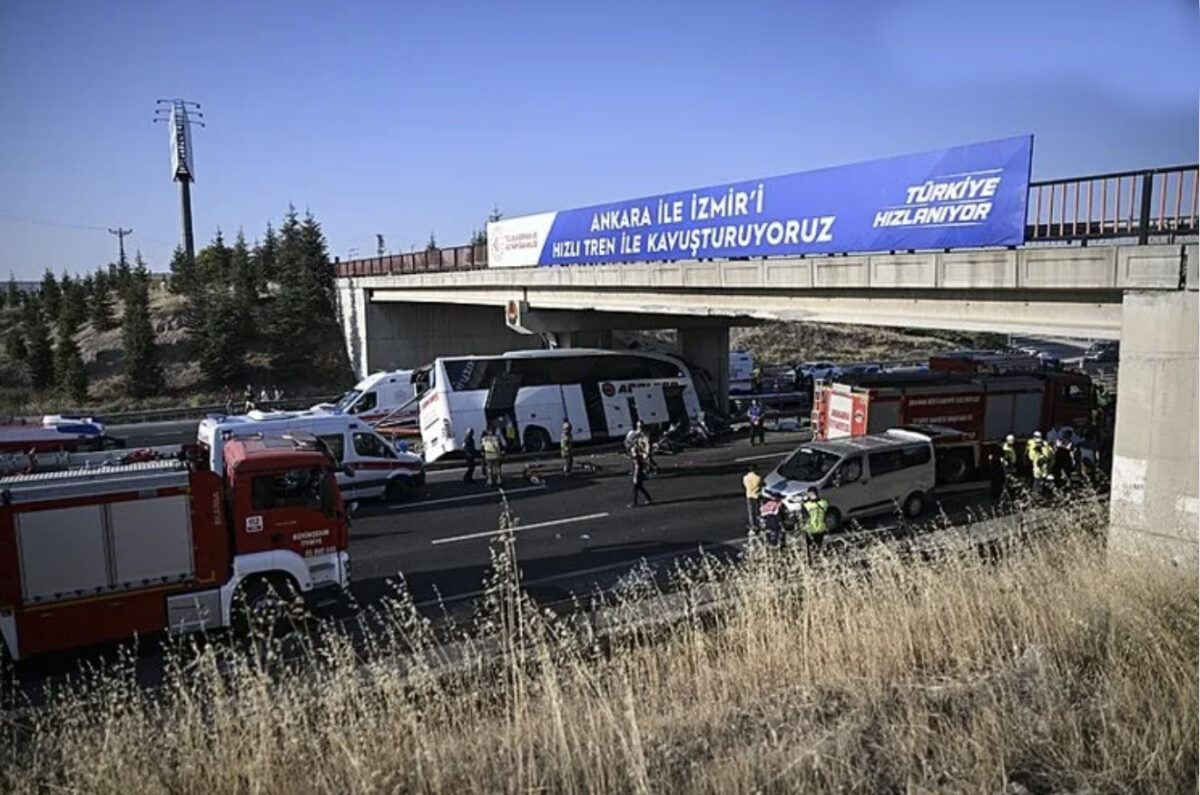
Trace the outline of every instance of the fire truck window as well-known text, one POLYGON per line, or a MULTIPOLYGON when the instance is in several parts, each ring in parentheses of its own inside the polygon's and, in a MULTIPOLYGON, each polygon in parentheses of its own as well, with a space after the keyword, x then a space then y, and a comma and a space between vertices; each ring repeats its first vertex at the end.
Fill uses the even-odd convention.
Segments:
POLYGON ((342 463, 344 458, 344 435, 340 433, 336 434, 324 435, 318 437, 329 449, 334 458, 337 463, 342 463))
POLYGON ((843 485, 856 482, 860 479, 862 472, 862 462, 861 457, 856 456, 845 460, 841 465, 836 475, 837 481, 839 485, 843 485))
POLYGON ((318 508, 320 504, 320 484, 324 474, 320 469, 297 469, 275 474, 256 476, 252 482, 252 505, 254 510, 267 510, 298 507, 318 508))
POLYGON ((354 448, 357 456, 371 458, 395 458, 395 454, 378 436, 368 433, 355 433, 353 437, 354 448))
POLYGON ((1074 384, 1064 386, 1063 393, 1063 398, 1066 403, 1077 404, 1086 404, 1088 399, 1087 390, 1080 385, 1074 384))
POLYGON ((351 413, 359 413, 372 410, 378 405, 378 397, 376 392, 366 392, 351 409, 351 413))

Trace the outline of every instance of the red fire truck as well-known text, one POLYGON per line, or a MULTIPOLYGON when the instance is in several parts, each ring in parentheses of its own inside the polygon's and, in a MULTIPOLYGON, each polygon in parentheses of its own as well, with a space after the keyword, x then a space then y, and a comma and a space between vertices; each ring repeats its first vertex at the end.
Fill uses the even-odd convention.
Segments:
POLYGON ((815 438, 824 439, 879 433, 889 428, 909 426, 935 426, 959 431, 934 442, 939 455, 939 480, 952 483, 967 480, 984 464, 989 444, 997 444, 1009 433, 1025 438, 1036 431, 1066 425, 1082 427, 1088 424, 1095 394, 1090 379, 1082 373, 1051 371, 989 375, 985 374, 930 371, 918 373, 887 373, 861 376, 837 382, 819 381, 814 388, 813 428, 815 438))
POLYGON ((291 589, 311 603, 337 598, 349 585, 348 519, 334 474, 336 465, 315 438, 298 435, 256 436, 226 442, 223 473, 210 470, 202 448, 181 448, 179 456, 122 465, 44 472, 0 478, 0 636, 14 661, 47 651, 74 647, 167 629, 174 634, 224 627, 291 589))

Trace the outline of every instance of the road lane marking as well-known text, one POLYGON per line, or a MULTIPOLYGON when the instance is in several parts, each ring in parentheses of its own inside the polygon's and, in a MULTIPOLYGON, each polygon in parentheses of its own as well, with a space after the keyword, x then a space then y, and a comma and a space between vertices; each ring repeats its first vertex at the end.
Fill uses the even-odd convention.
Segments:
MULTIPOLYGON (((390 510, 402 510, 430 505, 472 500, 488 497, 500 496, 501 491, 486 491, 473 494, 429 500, 418 502, 397 504, 389 506, 390 510)), ((513 494, 547 489, 546 485, 542 484, 512 489, 503 489, 503 494, 513 494)))
POLYGON ((785 450, 775 453, 762 454, 753 456, 742 457, 734 459, 734 462, 744 462, 772 458, 782 457, 788 454, 791 450, 785 450))
MULTIPOLYGON (((523 531, 586 521, 608 517, 610 512, 600 512, 591 514, 525 525, 519 525, 513 529, 513 533, 523 531)), ((469 534, 433 539, 430 544, 436 545, 488 537, 503 534, 506 530, 498 529, 469 534)))

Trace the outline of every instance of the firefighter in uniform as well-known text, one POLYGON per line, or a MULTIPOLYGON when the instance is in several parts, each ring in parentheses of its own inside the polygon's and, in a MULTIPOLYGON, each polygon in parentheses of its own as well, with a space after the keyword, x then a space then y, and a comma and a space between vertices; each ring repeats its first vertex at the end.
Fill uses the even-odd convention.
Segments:
POLYGON ((1043 494, 1048 485, 1052 455, 1046 443, 1038 438, 1037 444, 1033 445, 1030 455, 1034 490, 1036 494, 1043 494))
POLYGON ((503 447, 497 432, 493 429, 489 429, 484 435, 481 441, 484 458, 486 481, 489 486, 500 486, 502 482, 502 469, 503 447))
POLYGON ((829 505, 825 499, 820 498, 816 487, 809 487, 802 503, 803 526, 806 543, 807 560, 810 565, 813 561, 814 549, 819 552, 822 546, 826 531, 826 516, 829 505))

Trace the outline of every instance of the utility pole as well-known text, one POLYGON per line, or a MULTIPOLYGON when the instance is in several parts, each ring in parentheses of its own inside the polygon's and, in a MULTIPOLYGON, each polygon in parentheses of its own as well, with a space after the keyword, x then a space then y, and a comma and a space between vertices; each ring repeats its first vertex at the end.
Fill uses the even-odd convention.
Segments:
POLYGON ((167 124, 170 142, 172 177, 179 185, 183 249, 189 261, 194 260, 194 243, 190 189, 190 185, 194 178, 193 155, 190 134, 192 125, 205 126, 199 103, 177 98, 172 100, 162 99, 156 100, 155 122, 163 121, 167 124))
POLYGON ((124 237, 132 233, 133 229, 124 229, 119 226, 116 230, 109 228, 108 232, 118 237, 119 243, 119 257, 118 264, 124 266, 126 262, 126 258, 124 244, 124 237))

